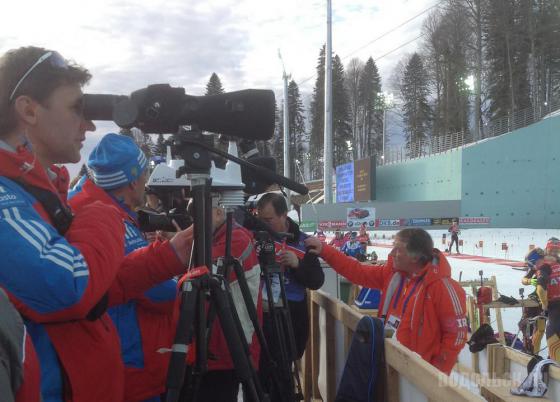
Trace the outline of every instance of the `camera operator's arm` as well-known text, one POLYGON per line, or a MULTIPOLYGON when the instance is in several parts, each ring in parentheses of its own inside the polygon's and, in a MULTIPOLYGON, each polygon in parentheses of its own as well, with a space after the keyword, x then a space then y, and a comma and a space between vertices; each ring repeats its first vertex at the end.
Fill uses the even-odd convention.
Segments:
POLYGON ((185 266, 192 247, 193 232, 191 228, 179 232, 169 241, 157 241, 147 246, 134 251, 126 256, 115 281, 109 292, 109 305, 122 304, 133 298, 140 298, 150 288, 185 272, 185 266))

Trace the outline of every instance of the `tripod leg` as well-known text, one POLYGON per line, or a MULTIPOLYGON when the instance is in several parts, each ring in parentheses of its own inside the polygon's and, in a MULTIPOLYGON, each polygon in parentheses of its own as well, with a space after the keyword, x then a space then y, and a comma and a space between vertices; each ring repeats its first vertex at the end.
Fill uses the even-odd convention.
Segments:
POLYGON ((186 357, 188 349, 188 344, 191 342, 194 331, 196 307, 199 300, 200 289, 197 284, 187 281, 183 286, 183 290, 180 295, 181 299, 179 316, 174 343, 172 347, 172 354, 170 360, 167 379, 167 391, 166 402, 178 402, 185 377, 186 365, 186 357))

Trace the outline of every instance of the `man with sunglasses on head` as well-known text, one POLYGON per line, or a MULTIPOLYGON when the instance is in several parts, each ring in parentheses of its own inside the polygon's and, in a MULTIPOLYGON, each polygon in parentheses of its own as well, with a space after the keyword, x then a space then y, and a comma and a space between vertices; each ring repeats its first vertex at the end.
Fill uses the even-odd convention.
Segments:
MULTIPOLYGON (((121 295, 146 290, 163 279, 127 267, 124 251, 125 231, 121 214, 116 207, 98 202, 85 206, 74 216, 66 205, 68 174, 56 164, 78 162, 86 131, 94 131, 96 126, 83 116, 83 94, 81 88, 92 77, 87 70, 64 59, 56 52, 34 47, 26 47, 9 51, 0 58, 0 254, 4 257, 0 269, 0 284, 24 319, 25 326, 37 353, 41 371, 41 394, 45 402, 77 401, 106 402, 122 401, 124 393, 124 367, 121 359, 118 333, 105 311, 115 287, 121 295)), ((28 374, 24 369, 24 385, 28 374)), ((177 254, 186 255, 186 249, 177 254)))

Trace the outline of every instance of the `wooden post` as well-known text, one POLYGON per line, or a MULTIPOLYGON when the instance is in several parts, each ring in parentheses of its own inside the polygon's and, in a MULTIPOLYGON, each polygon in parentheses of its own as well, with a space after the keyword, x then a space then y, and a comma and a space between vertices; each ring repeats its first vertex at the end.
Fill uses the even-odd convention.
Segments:
POLYGON ((506 373, 508 373, 507 377, 509 377, 509 364, 506 359, 505 347, 501 344, 491 344, 487 346, 488 354, 488 369, 490 378, 497 378, 502 379, 506 377, 506 373))
POLYGON ((387 402, 400 402, 399 391, 399 373, 396 369, 389 365, 386 365, 387 371, 386 369, 387 376, 386 387, 387 391, 386 396, 387 394, 387 402))
POLYGON ((314 300, 314 292, 312 292, 311 314, 311 373, 312 379, 311 381, 312 385, 311 400, 315 400, 316 398, 320 398, 320 394, 318 382, 320 355, 320 340, 319 317, 319 307, 314 300))
POLYGON ((326 342, 326 370, 327 390, 326 401, 334 401, 336 394, 336 343, 335 320, 333 316, 327 312, 326 315, 326 332, 325 336, 326 342))
MULTIPOLYGON (((311 351, 313 343, 312 341, 313 339, 311 335, 308 340, 304 355, 302 359, 302 370, 301 375, 303 392, 304 396, 304 401, 307 402, 311 401, 313 388, 312 381, 313 383, 312 370, 312 351, 311 351)), ((312 306, 313 304, 311 294, 308 290, 307 299, 307 307, 310 314, 310 331, 312 327, 312 320, 311 316, 313 313, 312 306)))
MULTIPOLYGON (((505 338, 502 319, 501 310, 500 308, 496 308, 495 311, 498 330, 499 336, 499 341, 503 344, 505 345, 505 338)), ((492 275, 491 280, 492 292, 493 296, 493 300, 495 300, 499 297, 498 295, 496 277, 492 275)))

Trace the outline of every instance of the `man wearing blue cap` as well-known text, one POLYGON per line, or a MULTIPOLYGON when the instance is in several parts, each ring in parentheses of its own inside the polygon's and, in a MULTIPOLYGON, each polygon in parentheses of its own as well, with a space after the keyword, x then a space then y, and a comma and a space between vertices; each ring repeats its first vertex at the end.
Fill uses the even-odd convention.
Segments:
POLYGON ((115 285, 109 292, 109 313, 119 333, 121 344, 121 353, 125 366, 125 401, 159 401, 159 396, 164 390, 169 354, 163 354, 158 351, 171 348, 175 327, 173 314, 174 302, 177 292, 177 283, 174 276, 184 273, 187 256, 186 245, 192 237, 192 231, 186 230, 178 233, 169 241, 157 241, 149 245, 138 228, 135 209, 144 204, 144 190, 148 174, 146 157, 132 139, 126 136, 111 133, 106 135, 90 154, 87 164, 89 178, 85 181, 81 190, 69 202, 78 213, 84 206, 96 201, 117 207, 121 213, 125 230, 125 259, 115 285), (130 292, 131 282, 134 288, 138 292, 130 292), (122 279, 128 282, 121 285, 122 279), (158 284, 148 290, 149 286, 158 284))

